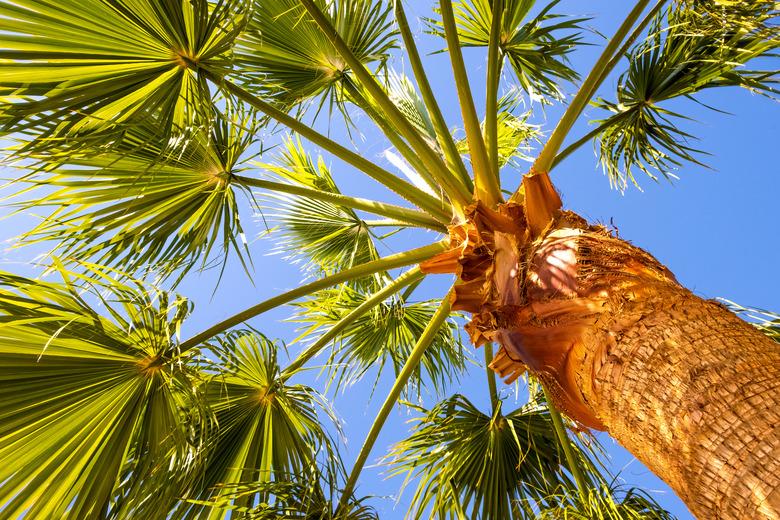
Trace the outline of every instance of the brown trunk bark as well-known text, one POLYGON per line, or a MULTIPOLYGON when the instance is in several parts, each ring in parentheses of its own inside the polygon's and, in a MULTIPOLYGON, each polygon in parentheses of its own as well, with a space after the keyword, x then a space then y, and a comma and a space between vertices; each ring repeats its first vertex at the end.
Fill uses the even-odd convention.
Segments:
POLYGON ((559 408, 583 425, 607 431, 677 492, 700 520, 730 519, 735 520, 780 519, 780 346, 716 302, 701 299, 679 285, 672 274, 652 256, 569 212, 559 212, 550 226, 540 234, 530 232, 522 206, 510 203, 493 211, 478 204, 471 208, 468 223, 451 228, 454 249, 423 265, 428 272, 456 272, 461 280, 453 307, 474 313, 468 330, 475 345, 496 340, 502 347, 491 366, 511 381, 527 368, 545 382, 559 408))
POLYGON ((566 374, 570 374, 585 406, 611 435, 677 492, 699 519, 780 519, 780 346, 716 302, 703 300, 682 287, 644 252, 624 242, 599 233, 575 233, 573 237, 553 239, 540 247, 533 263, 540 273, 550 269, 550 251, 555 251, 555 271, 566 272, 560 251, 573 247, 577 297, 561 291, 543 289, 536 297, 552 301, 563 298, 575 301, 584 297, 601 299, 604 303, 568 354, 566 374))

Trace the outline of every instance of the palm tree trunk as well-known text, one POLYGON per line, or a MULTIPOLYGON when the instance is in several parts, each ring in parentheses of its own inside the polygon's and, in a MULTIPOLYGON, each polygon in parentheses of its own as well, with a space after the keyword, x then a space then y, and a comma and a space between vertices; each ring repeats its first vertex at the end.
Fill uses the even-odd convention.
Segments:
POLYGON ((605 430, 677 492, 696 516, 703 520, 780 518, 780 346, 717 302, 703 300, 681 286, 668 269, 646 252, 618 238, 600 226, 591 226, 571 212, 559 212, 547 230, 536 240, 527 228, 522 207, 509 203, 494 212, 479 204, 469 208, 469 223, 451 228, 452 250, 422 265, 425 271, 458 273, 460 282, 452 308, 474 313, 467 330, 476 346, 492 340, 502 345, 491 366, 510 381, 527 369, 543 381, 556 405, 583 426, 605 430))
MULTIPOLYGON (((588 319, 593 323, 580 335, 569 355, 563 373, 572 375, 582 402, 611 435, 677 492, 699 519, 780 519, 780 346, 716 302, 701 299, 679 285, 661 265, 639 249, 602 233, 575 233, 566 238, 556 238, 542 246, 535 265, 545 269, 554 258, 559 270, 567 246, 576 248, 577 298, 602 299, 603 307, 588 319)), ((542 291, 536 298, 569 299, 560 291, 542 291)))

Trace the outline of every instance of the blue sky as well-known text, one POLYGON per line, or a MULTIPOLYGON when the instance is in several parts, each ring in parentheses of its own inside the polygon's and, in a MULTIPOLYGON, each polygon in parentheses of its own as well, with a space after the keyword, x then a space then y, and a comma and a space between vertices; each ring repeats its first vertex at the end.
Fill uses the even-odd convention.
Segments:
MULTIPOLYGON (((685 286, 705 298, 724 297, 744 305, 780 310, 780 285, 775 278, 780 251, 776 228, 776 202, 780 187, 777 163, 780 104, 745 91, 731 89, 703 93, 698 99, 732 114, 717 113, 689 101, 673 105, 693 120, 682 128, 701 139, 695 146, 714 154, 704 159, 713 169, 688 164, 675 173, 681 178, 673 183, 639 178, 643 191, 630 187, 624 195, 612 189, 598 166, 592 147, 587 144, 561 164, 552 175, 566 206, 593 221, 615 224, 621 237, 651 252, 671 269, 685 286)), ((230 262, 218 290, 214 291, 217 273, 192 274, 178 290, 196 302, 196 310, 183 329, 183 338, 272 295, 294 286, 303 278, 299 269, 279 256, 266 254, 272 245, 271 239, 253 240, 249 231, 255 269, 251 284, 237 262, 230 262)), ((370 397, 374 374, 340 394, 330 396, 343 422, 348 442, 343 451, 346 464, 350 466, 393 379, 387 370, 370 397)), ((656 498, 681 519, 693 518, 666 486, 606 436, 599 435, 612 457, 612 466, 628 484, 657 491, 656 498)), ((405 499, 396 507, 395 497, 402 479, 386 479, 382 468, 368 467, 361 480, 357 493, 379 496, 373 502, 384 519, 403 518, 405 499)), ((594 17, 586 26, 607 35, 612 33, 630 6, 617 0, 582 2, 563 0, 557 11, 594 17)), ((447 54, 436 54, 424 60, 450 126, 461 126, 447 54)), ((328 160, 343 191, 348 194, 393 199, 340 162, 328 160)), ((400 408, 393 412, 368 462, 375 463, 389 445, 405 436, 411 415, 400 408)), ((484 370, 475 366, 451 391, 465 394, 484 409, 488 408, 484 370)), ((291 340, 294 336, 294 324, 281 322, 290 310, 276 310, 250 322, 268 336, 291 340)), ((384 163, 380 155, 387 146, 366 120, 356 115, 362 135, 353 137, 363 156, 384 163)), ((485 51, 469 49, 465 52, 478 107, 483 106, 485 51)), ((35 251, 26 249, 3 253, 1 268, 12 272, 32 274, 29 263, 35 251)), ((434 240, 434 235, 411 234, 391 240, 379 248, 383 255, 434 240)), ((29 215, 0 221, 0 239, 9 240, 33 221, 29 215)), ((582 47, 571 57, 576 70, 587 72, 601 47, 582 47)), ((428 281, 417 295, 421 298, 441 297, 451 280, 443 275, 428 281)), ((537 120, 548 134, 562 110, 549 106, 537 120)), ((587 131, 587 120, 600 117, 596 109, 589 109, 570 135, 574 139, 587 131)), ((503 172, 505 188, 514 188, 524 170, 507 168, 503 172)), ((409 1, 409 15, 428 15, 431 1, 409 1)), ((251 223, 251 212, 245 207, 245 227, 257 236, 263 229, 260 222, 251 223)), ((615 75, 601 89, 605 98, 614 99, 615 75)), ((421 47, 430 52, 443 45, 421 36, 421 47)), ((514 400, 514 388, 502 387, 507 409, 514 400)), ((345 139, 342 126, 336 123, 329 128, 333 138, 345 139)), ((323 385, 314 372, 304 378, 316 386, 323 385)), ((600 43, 598 35, 588 34, 588 41, 600 43)), ((566 94, 574 94, 576 86, 565 85, 566 94)), ((511 85, 512 77, 506 74, 503 89, 511 85)), ((427 397, 424 404, 430 405, 435 400, 427 397)), ((528 105, 539 113, 540 105, 528 105)), ((479 360, 482 352, 475 352, 474 359, 479 360)), ((322 116, 317 124, 326 127, 322 116)), ((394 64, 403 69, 403 61, 394 64)))

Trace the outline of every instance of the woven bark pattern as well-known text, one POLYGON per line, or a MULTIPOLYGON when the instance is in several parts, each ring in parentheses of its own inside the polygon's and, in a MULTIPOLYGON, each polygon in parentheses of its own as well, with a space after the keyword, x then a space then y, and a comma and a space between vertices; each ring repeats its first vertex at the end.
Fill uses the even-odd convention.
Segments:
POLYGON ((649 300, 629 304, 600 322, 588 341, 590 345, 578 375, 584 397, 614 437, 676 491, 699 519, 780 519, 780 346, 716 303, 701 300, 683 289, 676 289, 649 300), (642 314, 635 324, 625 329, 605 348, 603 339, 617 317, 642 314))
POLYGON ((592 290, 607 298, 597 320, 579 340, 570 359, 582 397, 610 434, 675 490, 699 519, 780 519, 780 346, 716 302, 703 300, 677 284, 648 254, 617 239, 586 234, 579 241, 579 294, 592 290), (623 266, 615 266, 615 260, 622 258, 623 266))

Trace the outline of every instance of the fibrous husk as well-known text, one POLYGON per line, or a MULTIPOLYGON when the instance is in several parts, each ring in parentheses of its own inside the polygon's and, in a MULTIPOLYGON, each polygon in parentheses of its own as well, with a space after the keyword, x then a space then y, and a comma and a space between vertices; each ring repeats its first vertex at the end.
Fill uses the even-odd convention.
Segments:
POLYGON ((528 370, 542 380, 558 407, 584 427, 604 429, 603 424, 585 401, 575 378, 577 353, 583 350, 583 342, 594 336, 585 333, 596 325, 603 313, 615 312, 623 299, 631 299, 652 288, 653 283, 676 283, 671 273, 650 255, 615 237, 604 226, 593 226, 574 213, 560 210, 560 200, 547 179, 530 181, 526 176, 523 203, 510 202, 500 205, 494 210, 477 201, 465 210, 466 222, 451 226, 449 234, 453 248, 420 265, 425 273, 455 273, 459 280, 453 294, 452 308, 472 313, 472 319, 465 329, 477 348, 491 341, 501 345, 490 366, 509 384, 528 370))

